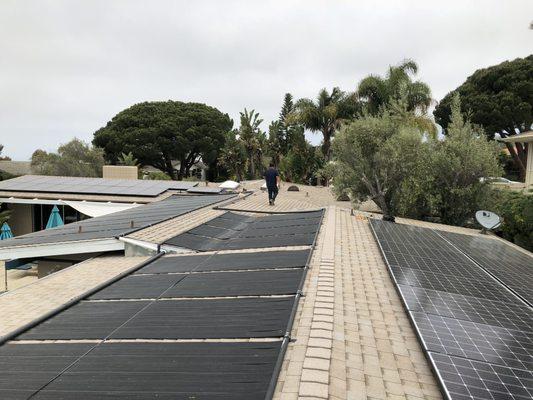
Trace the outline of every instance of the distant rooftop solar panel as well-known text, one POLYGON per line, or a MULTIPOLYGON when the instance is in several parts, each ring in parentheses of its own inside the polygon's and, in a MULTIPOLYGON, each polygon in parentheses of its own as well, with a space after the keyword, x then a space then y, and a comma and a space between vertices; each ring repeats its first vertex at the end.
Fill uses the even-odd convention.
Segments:
POLYGON ((197 209, 229 199, 235 195, 189 196, 176 195, 157 202, 150 203, 126 210, 69 224, 56 228, 44 230, 20 236, 7 240, 0 241, 0 248, 16 246, 31 245, 109 238, 128 233, 133 231, 197 209))
POLYGON ((429 229, 371 220, 371 224, 390 272, 398 288, 409 315, 421 338, 423 347, 432 361, 448 398, 453 400, 476 399, 524 399, 533 397, 533 310, 512 293, 509 288, 485 272, 479 265, 498 276, 504 282, 519 292, 523 285, 516 282, 522 267, 527 269, 521 273, 523 282, 529 282, 527 266, 523 258, 524 254, 517 255, 504 244, 488 239, 437 231, 429 229), (515 259, 521 259, 517 266, 513 264, 515 259))
POLYGON ((128 180, 96 178, 87 178, 67 177, 32 175, 27 175, 0 182, 0 191, 40 192, 53 193, 85 194, 123 196, 145 196, 152 197, 157 196, 168 190, 174 190, 185 191, 192 188, 197 185, 197 182, 180 181, 132 180, 128 180))

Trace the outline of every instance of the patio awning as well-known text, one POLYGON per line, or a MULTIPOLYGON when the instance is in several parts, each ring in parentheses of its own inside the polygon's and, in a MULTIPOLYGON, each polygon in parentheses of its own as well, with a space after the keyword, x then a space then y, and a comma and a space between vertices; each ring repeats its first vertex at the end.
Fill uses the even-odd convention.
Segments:
POLYGON ((132 203, 123 203, 101 202, 73 201, 63 201, 64 204, 69 206, 75 209, 81 213, 91 217, 96 217, 106 215, 136 207, 142 204, 132 203))
POLYGON ((32 199, 11 197, 0 197, 0 203, 19 204, 33 204, 37 205, 41 204, 52 205, 67 205, 88 216, 93 217, 107 215, 116 212, 125 210, 142 205, 139 203, 127 203, 105 202, 78 201, 58 200, 53 200, 36 198, 32 199))

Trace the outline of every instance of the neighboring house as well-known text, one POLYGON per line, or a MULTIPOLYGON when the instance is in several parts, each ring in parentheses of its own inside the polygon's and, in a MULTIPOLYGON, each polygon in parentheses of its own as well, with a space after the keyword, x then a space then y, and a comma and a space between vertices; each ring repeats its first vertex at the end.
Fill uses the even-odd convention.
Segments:
POLYGON ((62 219, 66 224, 127 209, 142 204, 149 203, 163 199, 173 194, 184 192, 198 184, 194 182, 118 179, 71 177, 64 177, 37 175, 26 175, 16 178, 0 181, 0 201, 2 208, 11 211, 9 223, 15 236, 37 231, 44 229, 53 207, 58 206, 62 219))

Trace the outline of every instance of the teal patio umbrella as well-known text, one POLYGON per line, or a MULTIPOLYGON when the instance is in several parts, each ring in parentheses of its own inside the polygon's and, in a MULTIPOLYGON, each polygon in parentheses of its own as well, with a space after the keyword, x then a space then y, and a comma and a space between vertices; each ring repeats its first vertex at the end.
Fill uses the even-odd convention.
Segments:
POLYGON ((54 206, 51 213, 45 229, 55 228, 56 227, 64 225, 63 221, 60 215, 59 210, 57 206, 54 206))
POLYGON ((0 240, 3 240, 8 239, 13 237, 12 231, 7 223, 8 222, 4 222, 0 230, 0 240))

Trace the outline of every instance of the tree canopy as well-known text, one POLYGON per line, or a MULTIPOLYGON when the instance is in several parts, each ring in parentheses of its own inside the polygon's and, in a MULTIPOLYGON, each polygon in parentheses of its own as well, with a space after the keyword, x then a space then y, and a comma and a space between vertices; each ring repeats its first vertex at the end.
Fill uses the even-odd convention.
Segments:
POLYGON ((418 66, 413 60, 405 60, 397 66, 390 66, 384 78, 377 75, 371 75, 361 80, 358 86, 357 92, 367 111, 373 115, 377 115, 383 107, 390 105, 392 101, 404 97, 406 101, 408 111, 417 111, 424 114, 431 103, 431 91, 428 85, 420 81, 413 81, 412 77, 418 72, 418 66))
POLYGON ((132 154, 141 166, 150 165, 166 173, 174 179, 182 179, 189 174, 189 169, 204 156, 208 155, 212 158, 212 153, 223 147, 225 135, 232 128, 233 123, 229 116, 212 107, 198 103, 187 103, 176 101, 146 102, 135 105, 118 113, 106 126, 95 132, 93 141, 94 145, 103 148, 106 160, 113 164, 119 163, 121 154, 132 154), (180 166, 177 172, 173 165, 173 160, 179 160, 180 166))
POLYGON ((335 187, 337 191, 350 193, 354 199, 363 201, 369 198, 375 201, 382 211, 385 219, 391 220, 397 215, 419 218, 437 217, 442 222, 462 225, 470 218, 486 197, 488 185, 480 181, 481 177, 498 176, 497 147, 477 132, 468 121, 464 121, 457 105, 453 114, 453 122, 450 126, 450 134, 443 142, 431 137, 424 137, 424 131, 407 115, 404 102, 397 102, 377 115, 366 115, 343 126, 334 141, 334 155, 335 187))
POLYGON ((358 109, 358 104, 355 95, 345 93, 336 86, 330 93, 325 89, 320 90, 315 102, 311 99, 303 98, 297 101, 294 107, 292 114, 291 122, 300 124, 307 129, 313 132, 321 132, 323 137, 322 150, 324 156, 326 160, 330 160, 330 155, 331 142, 336 130, 340 127, 343 122, 355 116, 358 109))
MULTIPOLYGON (((435 121, 446 131, 450 122, 451 106, 454 94, 460 94, 462 111, 469 115, 471 122, 482 126, 489 138, 493 139, 496 133, 503 137, 530 130, 533 122, 533 55, 524 58, 520 58, 476 71, 460 86, 445 96, 434 110, 435 121)), ((506 144, 511 155, 522 176, 525 176, 526 154, 526 149, 521 143, 515 144, 506 144)))
POLYGON ((4 147, 1 143, 0 145, 0 161, 10 161, 11 159, 10 157, 6 156, 2 156, 2 152, 4 147))
POLYGON ((245 108, 243 112, 240 112, 240 126, 238 132, 239 138, 244 146, 247 154, 248 179, 255 179, 257 176, 257 167, 260 167, 262 163, 262 155, 266 140, 266 134, 261 130, 260 126, 263 121, 258 112, 254 110, 249 111, 245 108))
POLYGON ((75 138, 69 142, 60 146, 56 153, 49 153, 40 149, 36 150, 32 155, 31 162, 32 170, 41 175, 64 176, 89 177, 101 177, 104 163, 103 151, 75 138))

